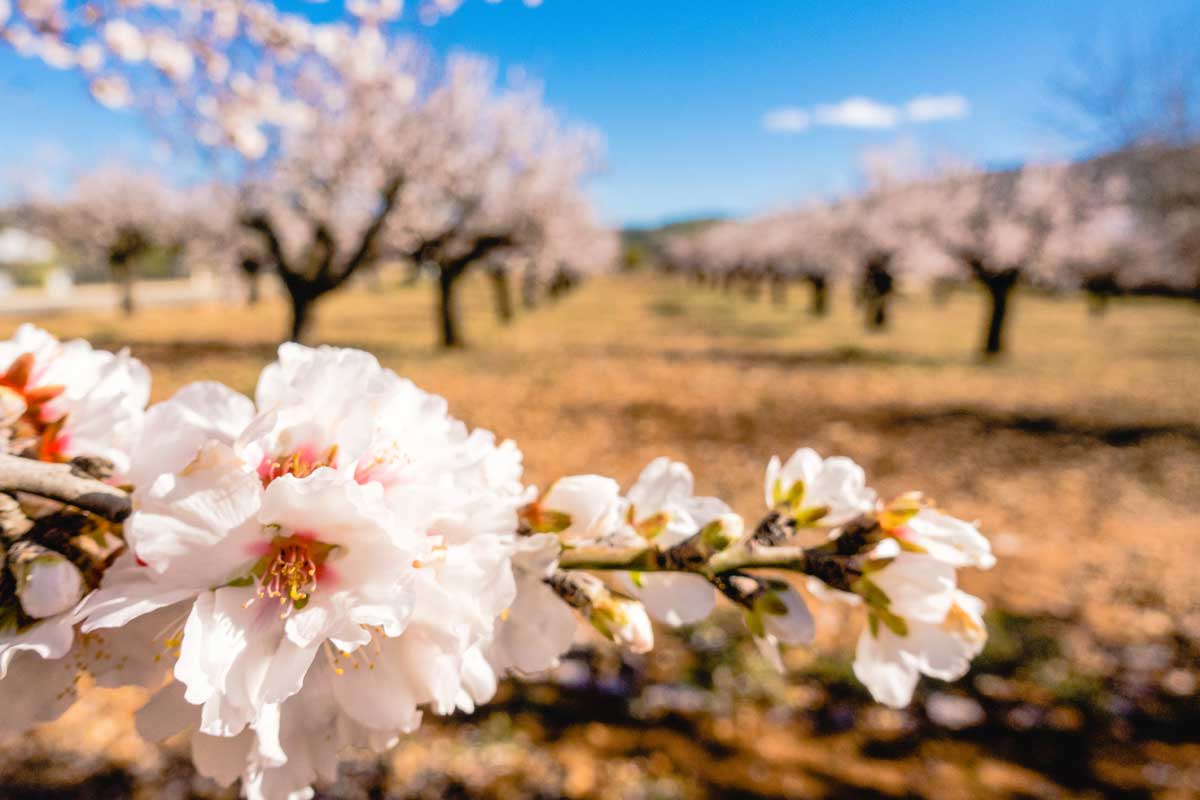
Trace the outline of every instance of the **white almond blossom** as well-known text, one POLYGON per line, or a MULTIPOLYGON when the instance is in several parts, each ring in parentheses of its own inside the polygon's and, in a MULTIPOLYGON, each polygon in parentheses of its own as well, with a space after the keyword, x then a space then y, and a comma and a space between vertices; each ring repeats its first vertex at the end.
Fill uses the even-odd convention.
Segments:
MULTIPOLYGON (((86 630, 116 626, 157 608, 178 608, 178 659, 173 669, 187 702, 200 707, 192 746, 226 748, 201 737, 253 739, 241 752, 247 787, 283 773, 280 719, 314 709, 380 742, 419 726, 422 707, 444 714, 491 699, 497 672, 513 668, 545 669, 571 642, 560 635, 542 658, 487 660, 497 629, 518 600, 514 566, 518 508, 526 503, 519 449, 448 417, 444 400, 424 393, 360 351, 285 345, 278 361, 263 371, 253 403, 216 384, 193 384, 148 412, 142 457, 134 465, 139 506, 126 525, 126 539, 135 562, 113 570, 86 604, 86 630), (327 692, 325 705, 308 696, 327 692)), ((543 635, 537 619, 505 631, 508 653, 543 635)))
MULTIPOLYGON (((347 750, 380 752, 397 744, 397 736, 379 734, 358 726, 341 714, 333 698, 333 683, 338 676, 319 664, 309 674, 303 692, 265 714, 277 736, 259 737, 249 728, 234 736, 215 736, 194 732, 190 736, 191 756, 197 772, 227 787, 240 778, 242 793, 250 800, 263 800, 307 798, 313 797, 312 782, 336 780, 339 757, 347 750)), ((137 715, 137 729, 146 740, 157 741, 197 725, 197 710, 185 698, 182 684, 174 683, 157 693, 137 715)))
POLYGON ((85 634, 75 632, 79 617, 73 610, 41 620, 21 632, 0 637, 0 705, 5 711, 0 717, 0 730, 19 732, 58 718, 74 702, 81 673, 88 673, 95 685, 106 687, 137 686, 153 688, 161 684, 167 672, 151 643, 161 637, 164 626, 169 626, 170 616, 162 613, 149 614, 119 629, 85 634))
POLYGON ((562 478, 554 482, 539 500, 525 514, 537 514, 532 520, 534 531, 557 533, 564 542, 572 544, 590 544, 608 539, 622 530, 620 486, 613 479, 596 475, 577 475, 562 478))
POLYGON ((129 20, 115 19, 106 23, 103 30, 103 38, 105 43, 114 55, 127 62, 135 63, 143 61, 147 55, 147 47, 145 39, 140 31, 129 20))
POLYGON ((867 620, 858 642, 853 669, 857 678, 865 685, 877 701, 898 708, 909 704, 920 674, 949 681, 964 675, 971 659, 981 651, 986 638, 981 601, 957 589, 955 567, 931 555, 905 551, 896 539, 884 539, 875 549, 863 577, 852 586, 853 593, 834 590, 812 577, 807 586, 814 596, 865 607, 867 620))
POLYGON ((67 614, 41 621, 19 632, 7 633, 0 637, 0 701, 5 711, 0 716, 0 730, 18 732, 59 717, 74 700, 74 686, 77 676, 76 666, 72 660, 64 659, 74 643, 74 622, 67 614))
MULTIPOLYGON (((128 468, 132 443, 138 434, 149 390, 149 375, 145 367, 125 351, 118 354, 95 350, 82 339, 63 343, 45 331, 24 323, 11 339, 0 343, 0 450, 46 461, 62 461, 78 455, 100 456, 111 461, 120 474, 128 468)), ((120 655, 107 664, 95 657, 102 651, 115 655, 96 638, 76 637, 76 605, 89 588, 78 566, 61 553, 43 547, 23 558, 6 558, 14 589, 11 602, 0 606, 0 696, 5 712, 4 726, 15 731, 57 717, 72 701, 79 671, 86 670, 100 683, 120 665, 136 660, 140 651, 125 653, 132 639, 118 635, 120 655)), ((104 535, 105 547, 114 546, 110 536, 104 535)), ((135 674, 128 683, 140 682, 135 674)))
POLYGON ((767 467, 764 490, 767 507, 784 509, 803 526, 818 525, 830 528, 843 524, 859 515, 874 510, 876 503, 876 494, 866 486, 865 474, 861 467, 848 458, 837 456, 823 459, 816 451, 809 448, 798 449, 784 464, 778 457, 772 457, 767 467))
POLYGON ((570 648, 576 637, 579 625, 576 615, 544 581, 554 570, 561 547, 558 537, 552 534, 535 534, 519 538, 513 558, 513 567, 516 583, 516 596, 511 607, 502 615, 494 637, 487 649, 487 660, 497 672, 528 676, 543 672, 557 665, 559 658, 570 648))
POLYGON ((60 342, 53 335, 30 324, 21 325, 12 338, 0 343, 0 437, 7 451, 52 461, 81 455, 98 456, 111 461, 119 474, 129 468, 131 448, 139 432, 150 387, 150 376, 144 365, 124 350, 116 354, 94 349, 84 340, 60 342))
MULTIPOLYGON (((742 522, 723 501, 709 497, 694 497, 694 478, 686 465, 663 457, 649 463, 624 498, 616 481, 596 475, 571 476, 556 481, 542 497, 522 512, 532 530, 557 533, 565 547, 600 544, 634 546, 650 543, 663 550, 686 541, 712 522, 721 524, 734 539, 741 533, 742 522)), ((618 579, 621 589, 644 603, 651 615, 673 626, 692 624, 706 617, 715 605, 715 591, 704 577, 680 572, 661 572, 652 574, 620 573, 618 579)))
POLYGON ((975 525, 948 515, 926 504, 919 495, 903 495, 888 505, 880 515, 880 523, 888 535, 896 539, 902 547, 923 552, 956 568, 972 567, 989 570, 995 563, 990 544, 975 525))
POLYGON ((971 660, 981 652, 986 640, 986 629, 982 618, 983 602, 977 598, 957 590, 952 593, 950 605, 942 619, 933 622, 916 618, 906 618, 906 625, 898 631, 889 625, 873 621, 859 638, 854 664, 855 676, 864 683, 877 701, 897 709, 910 704, 920 674, 952 682, 968 672, 971 660))
POLYGON ((73 621, 70 616, 64 614, 40 621, 17 630, 9 629, 0 638, 0 687, 9 688, 15 684, 11 681, 5 683, 4 679, 15 660, 20 663, 24 653, 46 659, 58 659, 64 656, 71 648, 74 636, 73 621))
MULTIPOLYGON (((725 503, 716 498, 693 496, 694 478, 686 464, 658 457, 644 469, 626 495, 622 515, 633 532, 661 549, 667 549, 688 539, 715 520, 730 528, 738 528, 733 537, 740 534, 740 521, 725 503)), ((715 590, 706 578, 692 574, 664 572, 651 574, 621 573, 622 588, 644 603, 647 611, 655 618, 674 626, 696 623, 709 615, 715 606, 715 590)))
POLYGON ((129 106, 133 101, 132 92, 126 80, 119 76, 101 76, 92 80, 89 85, 89 91, 98 103, 110 109, 120 109, 129 106))
POLYGON ((590 616, 591 623, 609 639, 634 653, 646 653, 652 649, 654 641, 652 624, 642 603, 615 594, 607 596, 603 601, 593 605, 590 616))

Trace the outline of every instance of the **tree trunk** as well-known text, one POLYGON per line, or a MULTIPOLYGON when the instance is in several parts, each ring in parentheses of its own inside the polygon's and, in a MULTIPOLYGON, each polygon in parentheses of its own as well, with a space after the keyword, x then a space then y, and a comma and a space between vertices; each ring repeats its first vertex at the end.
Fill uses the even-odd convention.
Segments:
POLYGON ((496 315, 501 324, 508 324, 513 320, 514 312, 510 289, 509 272, 505 269, 489 270, 489 274, 492 284, 496 315))
POLYGON ((1107 311, 1108 301, 1119 293, 1121 287, 1112 273, 1093 275, 1083 281, 1083 288, 1087 295, 1090 313, 1094 316, 1101 316, 1107 311))
POLYGON ((1097 292, 1087 292, 1089 314, 1094 317, 1100 317, 1105 315, 1107 311, 1110 298, 1108 294, 1097 292))
POLYGON ((534 267, 531 265, 524 270, 521 282, 521 287, 522 305, 527 310, 534 310, 537 306, 538 299, 537 295, 538 283, 536 272, 534 267))
POLYGON ((443 267, 439 271, 439 317, 442 348, 454 348, 461 347, 462 343, 459 333, 453 290, 459 274, 457 271, 443 267))
POLYGON ((937 307, 944 307, 949 301, 954 288, 953 282, 943 279, 935 279, 930 288, 930 298, 933 305, 937 307))
POLYGON ((867 315, 866 323, 869 331, 879 331, 887 326, 888 318, 887 302, 895 287, 894 279, 889 270, 892 257, 890 253, 879 252, 872 255, 867 261, 863 280, 862 293, 867 315))
POLYGON ((288 285, 288 289, 291 301, 291 313, 289 333, 289 341, 298 342, 303 342, 310 332, 312 321, 312 308, 318 296, 297 285, 288 285))
POLYGON ((121 300, 120 304, 123 315, 127 317, 132 317, 136 310, 134 291, 134 279, 131 271, 123 270, 119 275, 119 281, 121 296, 121 300))
POLYGON ((134 294, 134 276, 129 257, 121 254, 110 255, 109 264, 109 270, 117 289, 119 299, 118 305, 123 315, 127 317, 133 316, 136 310, 136 304, 134 294))
POLYGON ((250 306, 257 306, 261 300, 261 276, 257 273, 247 275, 248 290, 247 303, 250 306))
POLYGON ((569 293, 575 286, 576 281, 572 275, 567 271, 560 268, 554 274, 547 287, 547 296, 552 299, 558 299, 569 293))
POLYGON ((866 322, 868 329, 872 331, 879 331, 887 327, 888 322, 887 295, 872 295, 867 298, 866 307, 867 311, 866 322))
POLYGON ((377 293, 383 292, 385 288, 381 269, 377 266, 367 270, 365 280, 370 292, 377 293))
POLYGON ((995 357, 1004 351, 1004 329, 1011 295, 1019 274, 1014 269, 1006 271, 985 279, 984 284, 988 292, 989 302, 989 319, 983 352, 986 357, 995 357))
POLYGON ((134 294, 134 282, 138 260, 145 254, 149 247, 149 242, 140 230, 135 227, 121 227, 107 252, 110 272, 117 284, 120 295, 120 307, 124 315, 128 317, 133 315, 136 308, 134 294))
POLYGON ((786 307, 788 290, 786 279, 780 275, 772 276, 771 283, 771 294, 773 304, 778 307, 786 307))
POLYGON ((821 317, 826 316, 828 312, 828 283, 826 277, 821 275, 809 276, 809 281, 811 285, 811 300, 810 311, 811 315, 821 317))

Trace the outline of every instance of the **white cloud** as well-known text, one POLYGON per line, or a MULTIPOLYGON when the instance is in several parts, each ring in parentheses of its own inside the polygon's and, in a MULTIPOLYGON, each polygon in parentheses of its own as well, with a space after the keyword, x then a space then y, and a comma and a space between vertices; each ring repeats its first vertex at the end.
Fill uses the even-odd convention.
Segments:
POLYGON ((900 121, 901 113, 899 108, 864 97, 852 97, 835 104, 817 106, 814 113, 815 118, 821 125, 867 129, 882 129, 895 127, 900 121))
POLYGON ((763 115, 762 122, 763 127, 767 132, 776 133, 796 133, 805 131, 810 127, 812 120, 811 115, 805 110, 795 107, 780 107, 772 110, 763 115))
POLYGON ((953 119, 961 119, 969 114, 969 102, 962 95, 950 93, 951 94, 932 95, 928 94, 916 96, 905 104, 905 112, 908 119, 913 122, 924 122, 953 119))
POLYGON ((818 105, 811 109, 794 106, 777 107, 762 116, 762 128, 769 133, 798 133, 806 131, 815 125, 833 127, 874 130, 892 129, 906 123, 915 124, 964 118, 969 114, 970 104, 964 96, 953 93, 940 94, 923 94, 915 96, 901 106, 885 103, 863 96, 853 96, 836 103, 818 105))

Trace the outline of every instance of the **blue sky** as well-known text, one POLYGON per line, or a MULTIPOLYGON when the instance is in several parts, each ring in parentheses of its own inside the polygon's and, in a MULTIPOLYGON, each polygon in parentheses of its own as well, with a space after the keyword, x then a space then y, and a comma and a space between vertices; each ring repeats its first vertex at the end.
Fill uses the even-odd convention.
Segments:
MULTIPOLYGON (((1119 29, 1148 28, 1164 16, 1198 21, 1196 0, 1025 0, 808 2, 804 0, 549 0, 534 10, 512 0, 495 5, 468 0, 461 11, 430 28, 414 26, 440 52, 460 48, 492 56, 504 69, 522 69, 543 81, 549 101, 571 119, 595 124, 608 139, 607 168, 591 189, 606 219, 619 223, 647 223, 705 213, 741 214, 853 188, 864 149, 904 147, 1002 165, 1035 156, 1071 155, 1079 149, 1044 120, 1055 104, 1048 80, 1067 66, 1071 49, 1084 39, 1119 29), (957 117, 921 122, 904 122, 904 103, 927 95, 953 97, 957 117), (817 121, 846 121, 837 104, 854 97, 867 98, 883 107, 867 106, 871 122, 900 116, 895 127, 860 128, 817 121), (775 120, 811 123, 803 132, 772 132, 764 127, 764 115, 779 109, 793 109, 775 120)), ((89 100, 78 78, 0 50, 0 170, 73 169, 96 161, 145 158, 154 143, 137 118, 101 109, 89 100)), ((338 6, 292 2, 287 6, 318 17, 336 14, 338 6)))

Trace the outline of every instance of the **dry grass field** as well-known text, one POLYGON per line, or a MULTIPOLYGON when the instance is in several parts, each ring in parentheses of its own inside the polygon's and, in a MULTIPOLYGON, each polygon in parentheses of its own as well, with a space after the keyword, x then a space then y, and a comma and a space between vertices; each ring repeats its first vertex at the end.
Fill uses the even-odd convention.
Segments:
MULTIPOLYGON (((346 292, 319 305, 314 340, 370 349, 387 365, 447 398, 455 415, 521 443, 530 481, 544 485, 558 475, 596 470, 628 483, 651 457, 666 454, 690 463, 702 492, 722 495, 749 517, 760 512, 762 470, 768 457, 803 445, 856 458, 883 496, 919 487, 957 515, 980 520, 1002 560, 992 573, 965 575, 966 588, 989 601, 992 639, 970 676, 952 687, 927 681, 910 712, 873 707, 848 675, 856 624, 834 609, 821 612, 818 646, 789 654, 787 679, 767 674, 730 613, 679 635, 649 658, 622 660, 604 647, 582 650, 545 684, 505 687, 497 703, 464 723, 431 723, 384 762, 365 761, 348 768, 330 796, 651 798, 732 797, 1194 797, 1200 789, 1200 305, 1179 301, 1118 299, 1104 316, 1091 316, 1081 298, 1017 297, 1007 358, 987 365, 974 356, 983 313, 980 299, 966 290, 935 306, 925 295, 899 298, 888 331, 868 335, 846 296, 836 295, 830 318, 812 319, 799 288, 785 307, 662 279, 612 277, 497 326, 483 282, 467 287, 463 310, 469 350, 435 353, 431 287, 346 292)), ((93 693, 64 720, 27 738, 0 745, 0 797, 218 796, 170 753, 159 755, 129 734, 130 693, 93 693)), ((284 327, 283 304, 254 307, 149 308, 127 322, 108 312, 76 312, 35 320, 63 337, 84 336, 104 347, 128 346, 153 369, 157 400, 191 379, 216 378, 248 393, 284 327)), ((0 336, 20 322, 0 319, 0 336)))

